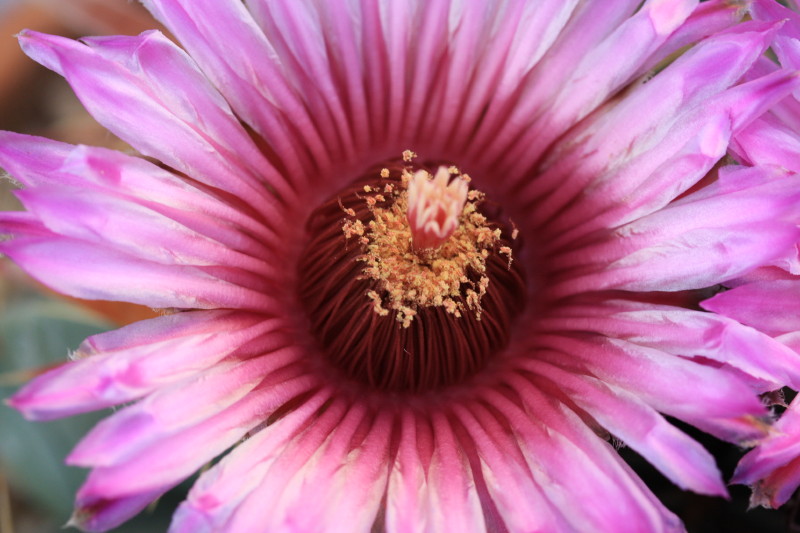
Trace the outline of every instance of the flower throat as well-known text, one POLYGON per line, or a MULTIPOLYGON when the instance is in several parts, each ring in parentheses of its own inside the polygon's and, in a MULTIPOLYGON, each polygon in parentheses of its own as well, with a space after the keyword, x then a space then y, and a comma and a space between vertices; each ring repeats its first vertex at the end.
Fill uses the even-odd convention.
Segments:
POLYGON ((414 153, 406 151, 402 159, 374 169, 319 207, 308 220, 308 243, 300 261, 300 296, 310 320, 313 333, 330 362, 356 381, 384 390, 419 392, 458 383, 480 370, 494 353, 506 346, 511 322, 523 306, 524 281, 513 259, 517 231, 499 223, 500 215, 487 215, 484 194, 470 187, 470 178, 451 165, 413 164, 414 153))

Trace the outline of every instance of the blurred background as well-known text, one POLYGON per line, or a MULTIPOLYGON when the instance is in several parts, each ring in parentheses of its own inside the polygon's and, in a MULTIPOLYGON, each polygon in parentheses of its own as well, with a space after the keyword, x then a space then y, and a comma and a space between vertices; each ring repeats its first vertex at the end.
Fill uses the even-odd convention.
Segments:
MULTIPOLYGON (((127 146, 100 126, 88 115, 63 79, 28 59, 20 50, 15 34, 25 28, 72 37, 87 35, 135 34, 158 26, 139 3, 123 0, 0 0, 0 129, 38 135, 72 143, 94 145, 126 150, 127 146)), ((119 303, 78 301, 55 294, 29 278, 7 259, 0 259, 0 398, 8 398, 18 386, 49 367, 63 362, 86 336, 155 315, 150 309, 119 303)), ((64 466, 63 459, 78 441, 106 412, 45 423, 29 423, 13 410, 0 403, 0 533, 49 533, 60 531, 70 516, 75 492, 85 477, 86 470, 64 466)), ((186 492, 182 486, 119 531, 131 533, 147 533, 167 530, 171 512, 186 492)), ((13 184, 9 179, 0 179, 0 210, 20 209, 12 194, 13 184)))
MULTIPOLYGON (((134 34, 159 26, 138 3, 126 0, 0 0, 0 129, 39 135, 63 141, 129 150, 125 144, 98 125, 84 110, 64 80, 25 57, 13 36, 24 28, 73 37, 89 35, 134 34)), ((155 315, 151 310, 127 304, 80 301, 57 295, 24 275, 15 265, 0 258, 0 398, 6 398, 25 381, 52 366, 63 362, 86 336, 155 315)), ((85 476, 84 470, 64 466, 63 459, 86 431, 107 412, 44 423, 26 423, 18 413, 0 404, 0 533, 50 533, 59 531, 70 516, 74 494, 85 476)), ((759 509, 747 511, 749 489, 739 486, 731 487, 732 499, 708 498, 684 492, 672 485, 632 451, 625 449, 620 451, 668 507, 684 520, 690 533, 722 532, 739 533, 800 532, 800 520, 796 519, 797 499, 778 511, 759 509)), ((184 496, 190 481, 168 494, 140 516, 118 530, 127 533, 166 531, 172 510, 184 496)), ((742 451, 681 425, 712 452, 728 478, 742 451)), ((9 179, 0 179, 0 210, 20 209, 11 192, 13 185, 9 179)))

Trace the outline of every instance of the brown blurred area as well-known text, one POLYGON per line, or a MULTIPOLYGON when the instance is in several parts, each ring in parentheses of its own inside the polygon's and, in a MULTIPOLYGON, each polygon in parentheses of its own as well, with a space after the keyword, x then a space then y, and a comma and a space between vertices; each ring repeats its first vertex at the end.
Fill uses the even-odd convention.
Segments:
MULTIPOLYGON (((163 29, 139 3, 123 0, 0 0, 0 129, 42 136, 75 144, 84 144, 126 150, 131 149, 91 118, 63 79, 28 58, 20 49, 15 36, 23 28, 75 38, 87 35, 134 35, 153 28, 163 29)), ((113 322, 121 325, 152 316, 154 312, 137 306, 103 302, 83 302, 113 322)), ((0 297, 14 286, 32 282, 5 259, 0 264, 0 297)), ((0 210, 20 208, 10 192, 12 186, 7 179, 0 186, 0 210)))

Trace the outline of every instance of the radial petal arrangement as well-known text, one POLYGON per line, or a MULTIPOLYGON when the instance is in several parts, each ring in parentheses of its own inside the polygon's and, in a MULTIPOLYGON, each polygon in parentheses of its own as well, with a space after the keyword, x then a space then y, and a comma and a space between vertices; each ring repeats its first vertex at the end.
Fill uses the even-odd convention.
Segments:
POLYGON ((164 315, 87 339, 69 362, 36 378, 8 401, 28 419, 45 420, 120 405, 76 446, 66 462, 92 470, 78 494, 71 524, 90 532, 112 530, 208 464, 173 517, 172 532, 373 531, 404 532, 671 532, 685 529, 614 450, 616 441, 631 447, 681 489, 726 497, 726 484, 710 453, 666 418, 671 416, 736 445, 763 444, 746 457, 733 481, 757 484, 757 503, 781 504, 800 482, 799 407, 793 406, 775 425, 760 395, 786 387, 800 388, 800 317, 797 246, 800 241, 800 115, 797 47, 800 17, 772 2, 664 0, 602 2, 590 0, 143 0, 148 9, 170 30, 177 44, 160 33, 74 40, 24 30, 18 38, 29 57, 64 76, 93 117, 137 151, 135 155, 0 131, 0 166, 19 182, 24 211, 0 213, 0 250, 37 280, 71 297, 133 302, 162 310, 164 315))

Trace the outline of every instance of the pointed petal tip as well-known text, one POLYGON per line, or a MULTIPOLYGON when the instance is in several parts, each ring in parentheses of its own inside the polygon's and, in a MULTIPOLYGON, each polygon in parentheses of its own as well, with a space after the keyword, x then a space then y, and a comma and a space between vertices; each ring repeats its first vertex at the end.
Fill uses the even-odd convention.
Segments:
POLYGON ((3 400, 3 403, 9 407, 17 411, 28 421, 44 421, 49 419, 47 417, 42 415, 30 406, 30 402, 26 399, 25 388, 24 388, 12 396, 3 400))
POLYGON ((66 38, 56 36, 29 29, 23 29, 15 35, 15 36, 23 47, 29 44, 35 44, 50 45, 53 41, 66 38))

